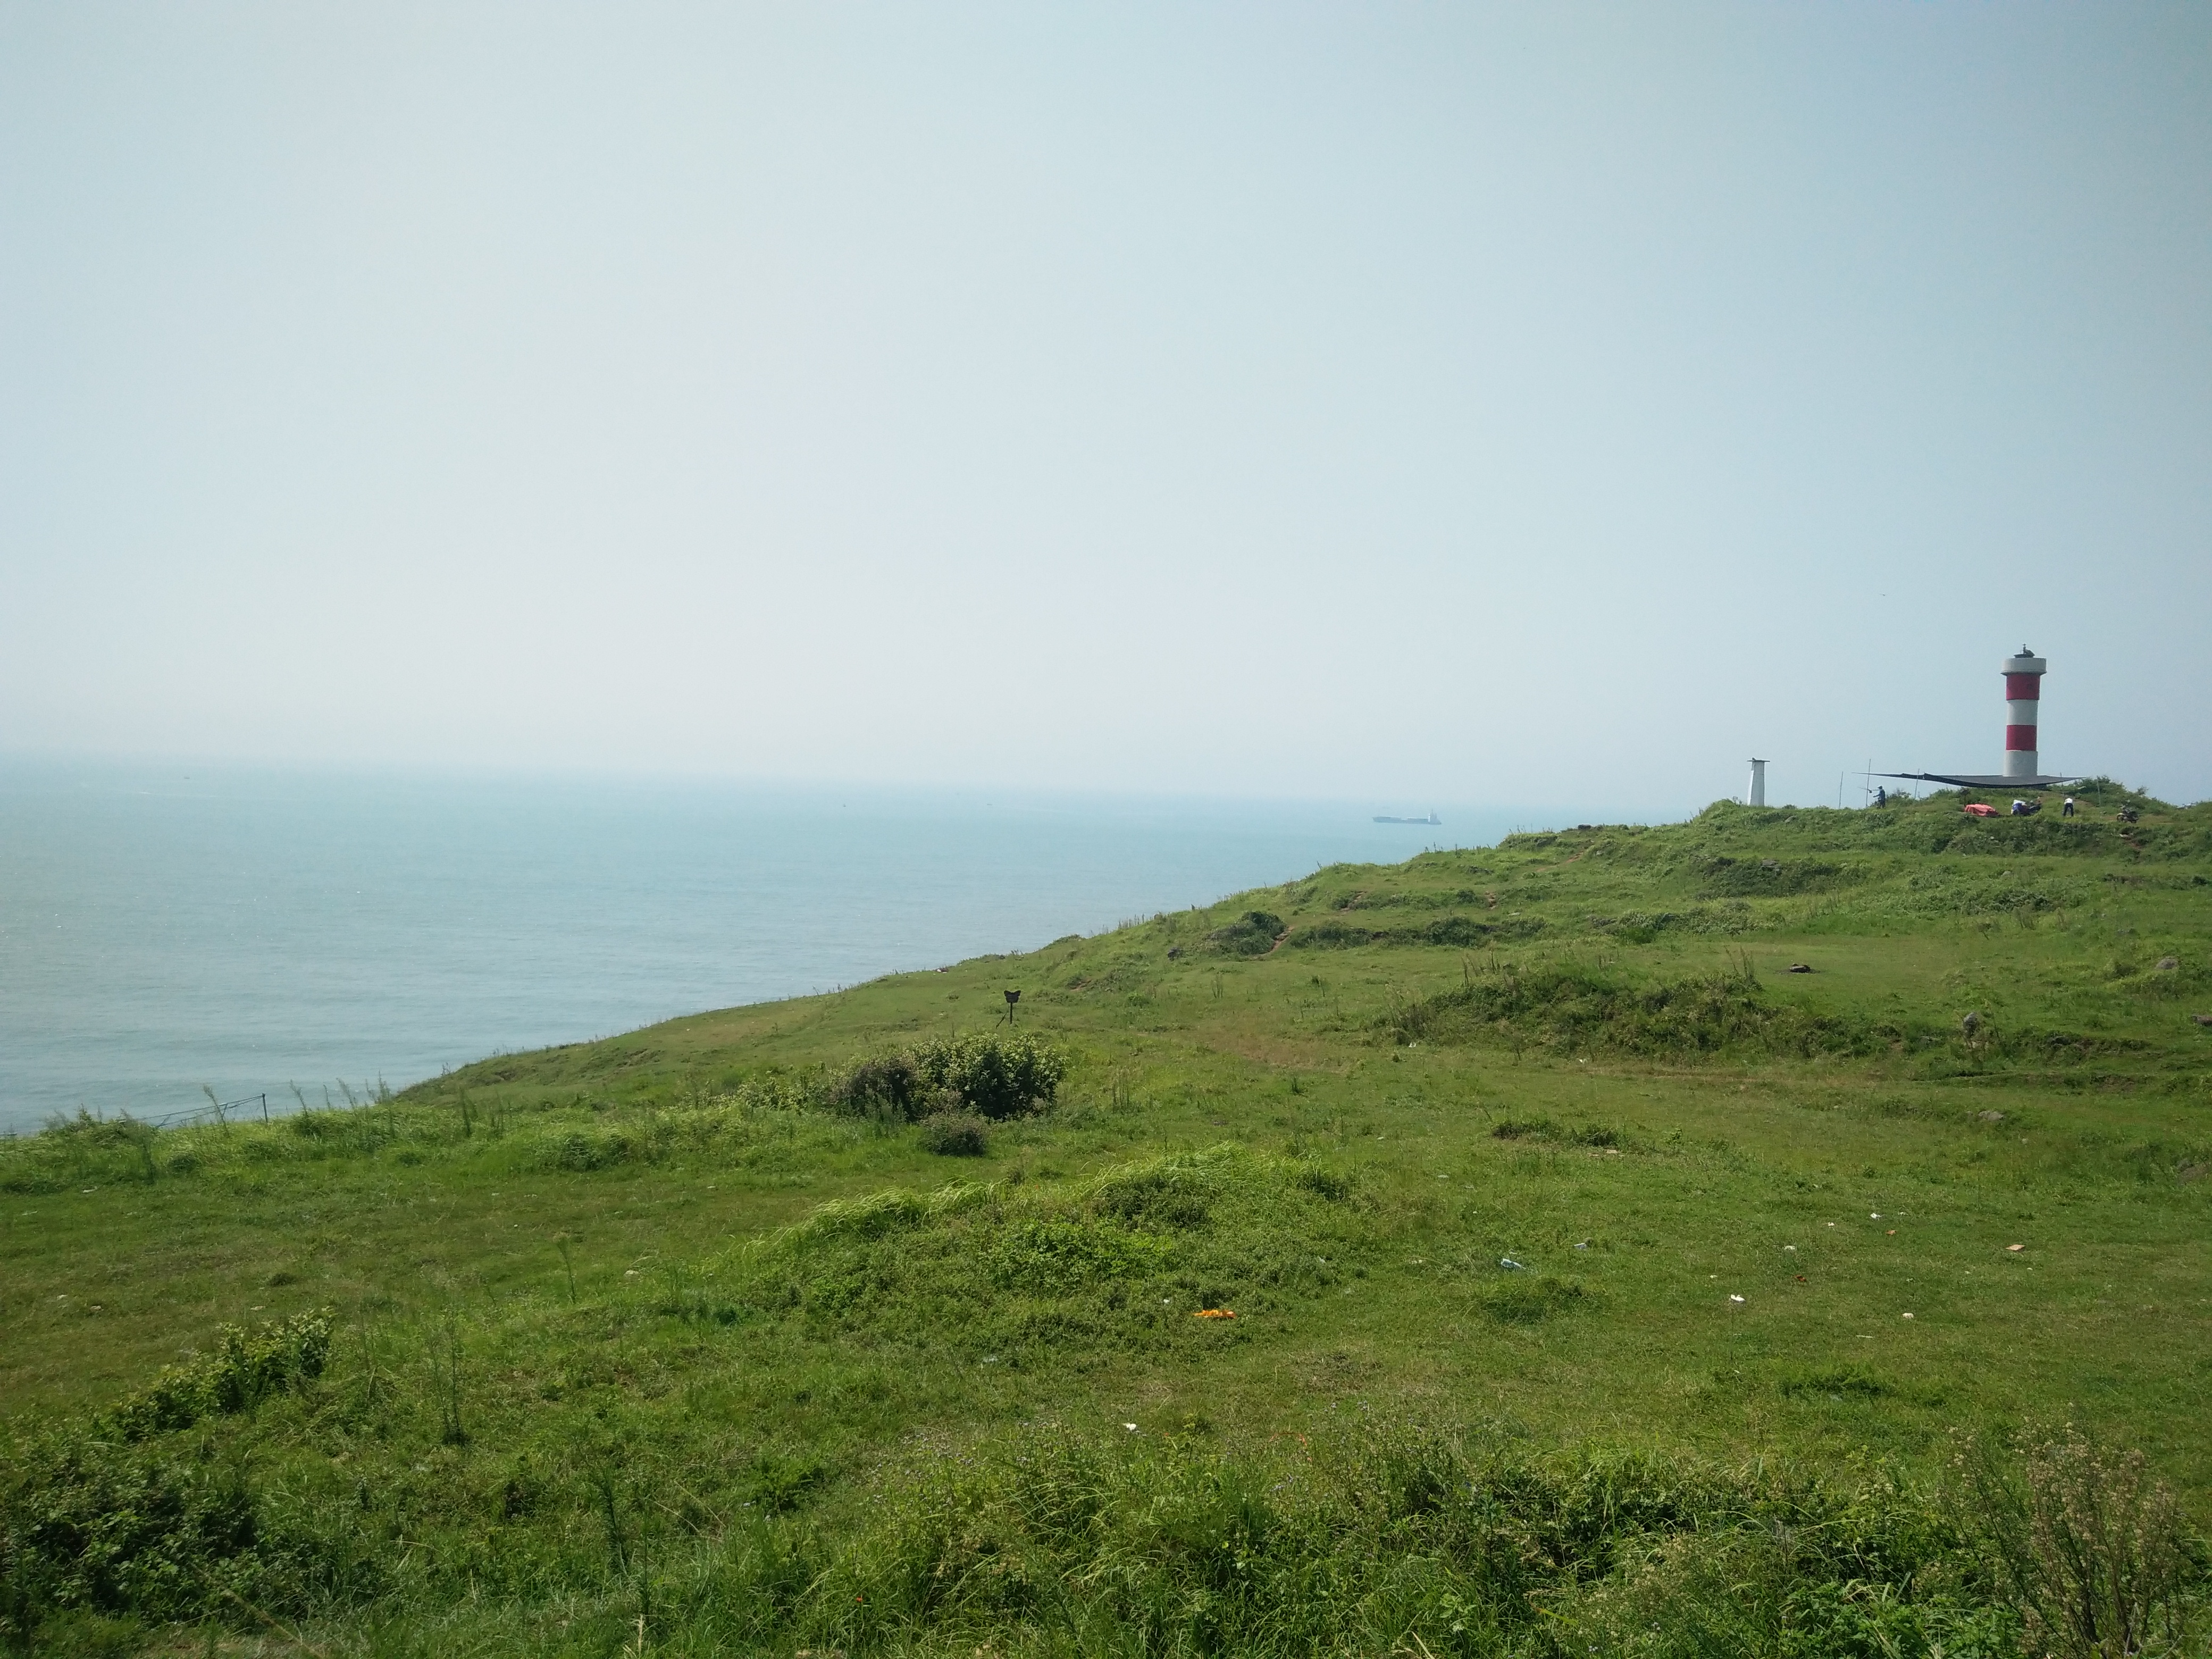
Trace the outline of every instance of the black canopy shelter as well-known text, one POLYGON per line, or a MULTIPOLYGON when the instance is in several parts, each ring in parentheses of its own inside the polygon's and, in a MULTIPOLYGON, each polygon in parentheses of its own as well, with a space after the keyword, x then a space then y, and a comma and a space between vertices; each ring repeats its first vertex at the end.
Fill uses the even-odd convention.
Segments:
POLYGON ((2081 781, 2078 776, 2039 775, 2021 777, 1989 775, 1940 775, 1921 774, 1875 774, 1880 777, 1934 782, 1966 788, 1993 790, 2038 790, 2057 787, 2081 781))

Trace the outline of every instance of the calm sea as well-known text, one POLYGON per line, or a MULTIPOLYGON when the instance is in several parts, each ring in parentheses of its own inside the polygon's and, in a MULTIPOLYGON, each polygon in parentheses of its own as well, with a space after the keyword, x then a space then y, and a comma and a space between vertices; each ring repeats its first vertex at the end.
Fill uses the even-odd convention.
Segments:
POLYGON ((0 1129, 31 1127, 76 1107, 153 1116, 269 1092, 272 1108, 339 1084, 402 1085, 488 1054, 613 1034, 684 1012, 811 993, 993 951, 1012 951, 1303 874, 1333 860, 1396 860, 1430 845, 1484 845, 1529 816, 1446 812, 1443 827, 1375 825, 1374 811, 1420 812, 1428 803, 1313 805, 358 775, 0 762, 0 1129))

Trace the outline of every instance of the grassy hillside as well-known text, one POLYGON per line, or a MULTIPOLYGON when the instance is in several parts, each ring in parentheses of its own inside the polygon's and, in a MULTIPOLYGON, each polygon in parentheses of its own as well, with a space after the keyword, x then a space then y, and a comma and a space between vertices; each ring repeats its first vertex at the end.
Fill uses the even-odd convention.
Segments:
POLYGON ((2074 1651, 2048 1522, 2093 1502, 2145 1520, 2131 1583, 2184 1585, 2168 1609, 2197 1607, 2212 1489, 2212 805, 2179 810, 2100 784, 2077 819, 1971 820, 1954 794, 1868 812, 1713 807, 1686 825, 1589 827, 1385 866, 1335 866, 1213 906, 817 998, 696 1016, 605 1042, 493 1059, 398 1095, 276 1120, 167 1130, 84 1121, 0 1146, 0 1389, 13 1431, 0 1510, 0 1634, 40 1652, 1174 1652, 1976 1654, 2074 1651))

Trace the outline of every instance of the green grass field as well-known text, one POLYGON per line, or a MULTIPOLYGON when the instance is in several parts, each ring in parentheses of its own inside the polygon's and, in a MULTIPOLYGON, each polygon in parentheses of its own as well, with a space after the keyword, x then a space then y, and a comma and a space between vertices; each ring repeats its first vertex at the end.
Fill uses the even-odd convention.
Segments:
POLYGON ((280 1119, 165 1131, 86 1121, 0 1146, 0 1373, 12 1436, 0 1513, 0 1634, 31 1652, 633 1653, 2118 1654, 2146 1598, 2148 1650, 2203 1653, 2203 1532, 2212 1505, 2212 805, 2179 810, 2100 784, 2077 819, 1969 820, 1954 794, 1867 812, 1714 807, 1686 825, 1591 827, 1380 866, 1335 866, 1213 906, 811 999, 696 1016, 605 1042, 490 1060, 395 1096, 280 1119), (1066 1059, 1052 1097, 947 1139, 934 1110, 1012 1110, 968 1073, 876 1088, 885 1059, 960 1036, 1066 1059), (2087 1514, 2114 1605, 2067 1579, 2051 1518, 2087 1514))

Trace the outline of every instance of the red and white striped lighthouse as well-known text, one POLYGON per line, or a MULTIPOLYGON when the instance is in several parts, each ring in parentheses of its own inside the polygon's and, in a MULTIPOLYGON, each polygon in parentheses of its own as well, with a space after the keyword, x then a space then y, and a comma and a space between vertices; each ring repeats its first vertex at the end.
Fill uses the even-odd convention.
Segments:
POLYGON ((2038 735, 2040 682, 2048 665, 2023 645, 2021 651, 2002 664, 2008 710, 2002 772, 1999 775, 1939 774, 1923 772, 1886 774, 1878 775, 1942 783, 1966 789, 2000 789, 2021 790, 2050 787, 2076 781, 2079 775, 2048 775, 2040 773, 2038 735))
POLYGON ((2039 781, 2038 725, 2040 681, 2047 668, 2046 659, 2033 655, 2025 645, 2019 653, 2005 660, 2001 670, 2004 678, 2007 713, 2002 775, 2008 780, 2039 781))

